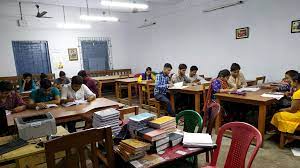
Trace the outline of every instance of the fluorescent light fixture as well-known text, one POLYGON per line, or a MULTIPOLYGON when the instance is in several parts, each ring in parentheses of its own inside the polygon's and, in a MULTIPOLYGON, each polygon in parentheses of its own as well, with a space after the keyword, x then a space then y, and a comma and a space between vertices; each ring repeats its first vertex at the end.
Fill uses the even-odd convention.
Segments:
POLYGON ((91 27, 91 25, 87 24, 79 24, 65 23, 59 23, 58 25, 57 23, 57 28, 68 29, 90 29, 91 27))
POLYGON ((245 2, 241 0, 242 1, 239 1, 235 2, 222 5, 218 6, 215 7, 210 9, 204 10, 203 9, 203 13, 204 11, 205 13, 214 11, 230 7, 238 5, 244 4, 245 2))
POLYGON ((145 10, 149 8, 150 7, 146 4, 139 3, 125 2, 110 1, 106 0, 101 0, 101 5, 105 6, 114 7, 126 8, 135 9, 140 9, 145 10))
POLYGON ((99 21, 114 22, 118 22, 119 20, 118 18, 109 16, 95 16, 81 15, 80 18, 81 20, 92 21, 99 21))

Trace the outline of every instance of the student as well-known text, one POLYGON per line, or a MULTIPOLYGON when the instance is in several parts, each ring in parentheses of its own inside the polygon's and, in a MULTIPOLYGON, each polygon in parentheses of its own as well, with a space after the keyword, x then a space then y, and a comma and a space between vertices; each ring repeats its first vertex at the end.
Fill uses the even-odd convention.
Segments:
POLYGON ((66 77, 66 73, 64 71, 60 71, 59 74, 59 78, 57 78, 54 82, 54 86, 58 88, 59 89, 61 89, 63 84, 64 85, 70 84, 70 79, 66 77))
POLYGON ((274 115, 271 121, 271 125, 272 124, 280 131, 285 133, 289 133, 293 134, 298 126, 300 125, 300 74, 297 75, 296 86, 296 90, 293 95, 292 98, 292 102, 291 107, 282 109, 277 113, 274 115))
POLYGON ((32 78, 32 74, 28 73, 24 73, 23 76, 23 80, 21 80, 20 85, 20 92, 32 91, 36 89, 36 85, 34 80, 32 78))
POLYGON ((41 80, 37 81, 36 85, 39 86, 40 86, 40 81, 44 79, 48 79, 48 78, 47 74, 43 73, 41 73, 40 75, 40 79, 41 80))
POLYGON ((240 89, 241 88, 247 87, 247 83, 243 74, 240 70, 241 70, 241 68, 239 64, 235 63, 234 62, 231 66, 230 71, 231 71, 231 75, 228 81, 229 86, 232 88, 240 89))
POLYGON ((169 76, 172 69, 172 68, 171 64, 167 63, 164 66, 163 71, 158 74, 157 73, 155 86, 154 93, 155 99, 158 101, 160 101, 167 104, 167 111, 170 116, 175 116, 174 112, 173 112, 169 98, 167 96, 167 90, 168 88, 173 86, 173 84, 169 84, 169 80, 170 80, 169 76))
POLYGON ((88 102, 92 101, 96 99, 96 95, 84 84, 83 83, 83 78, 80 76, 75 76, 70 80, 72 81, 71 84, 67 85, 62 88, 62 94, 61 99, 62 103, 73 102, 76 100, 87 100, 88 102))
POLYGON ((186 73, 187 66, 184 64, 180 64, 178 68, 178 74, 174 74, 172 77, 171 81, 174 85, 174 83, 182 82, 187 83, 191 83, 191 80, 187 77, 185 73, 186 73))
POLYGON ((190 69, 189 76, 188 76, 190 80, 192 83, 201 84, 201 82, 202 82, 206 81, 197 74, 198 68, 197 66, 191 66, 190 69))
POLYGON ((23 101, 21 97, 17 92, 13 90, 13 84, 7 81, 1 81, 0 84, 0 107, 4 107, 7 110, 9 110, 13 112, 13 113, 17 113, 25 110, 26 108, 25 102, 23 101))
POLYGON ((28 106, 31 108, 37 108, 42 109, 47 108, 47 104, 55 104, 59 105, 60 103, 60 94, 59 90, 55 87, 52 87, 51 82, 51 81, 47 79, 44 79, 40 81, 40 88, 31 92, 28 106))
POLYGON ((292 96, 294 91, 295 91, 296 87, 296 82, 298 74, 298 72, 294 70, 290 70, 285 73, 285 78, 282 80, 281 84, 282 85, 277 88, 277 91, 281 92, 285 92, 286 93, 285 95, 289 97, 292 96))
POLYGON ((143 73, 139 76, 138 81, 138 82, 142 82, 144 80, 153 80, 154 81, 155 80, 155 76, 152 74, 152 70, 151 67, 147 67, 145 73, 143 73))
MULTIPOLYGON (((83 78, 80 76, 75 76, 70 80, 72 81, 71 84, 67 85, 65 85, 62 89, 61 103, 73 102, 76 100, 86 100, 89 102, 90 102, 96 99, 96 95, 85 85, 83 83, 83 78)), ((76 122, 68 122, 67 125, 69 132, 76 132, 76 122)))
POLYGON ((96 81, 93 79, 89 77, 88 76, 85 70, 82 70, 78 72, 78 76, 81 76, 83 79, 83 84, 85 84, 95 95, 96 93, 96 97, 100 96, 99 95, 98 92, 97 81, 96 81))

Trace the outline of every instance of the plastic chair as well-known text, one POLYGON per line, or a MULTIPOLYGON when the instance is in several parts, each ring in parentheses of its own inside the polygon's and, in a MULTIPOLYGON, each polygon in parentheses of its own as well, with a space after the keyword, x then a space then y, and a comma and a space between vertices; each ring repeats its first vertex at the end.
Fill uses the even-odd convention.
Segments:
POLYGON ((194 133, 195 131, 196 126, 198 126, 198 132, 202 132, 203 125, 203 120, 199 113, 193 110, 185 110, 183 111, 182 111, 176 115, 176 123, 177 125, 181 124, 178 122, 183 120, 180 119, 183 118, 184 126, 183 131, 191 133, 194 133))
POLYGON ((232 131, 232 139, 231 144, 224 167, 225 168, 244 168, 245 166, 245 161, 249 147, 251 143, 254 138, 256 140, 256 144, 255 148, 252 153, 248 162, 247 168, 250 168, 255 157, 262 143, 262 137, 260 132, 253 126, 249 124, 241 122, 232 122, 224 125, 219 129, 219 133, 218 134, 216 144, 217 142, 217 149, 214 151, 212 161, 209 165, 204 168, 215 168, 217 163, 218 158, 222 143, 222 138, 225 131, 230 130, 232 131))

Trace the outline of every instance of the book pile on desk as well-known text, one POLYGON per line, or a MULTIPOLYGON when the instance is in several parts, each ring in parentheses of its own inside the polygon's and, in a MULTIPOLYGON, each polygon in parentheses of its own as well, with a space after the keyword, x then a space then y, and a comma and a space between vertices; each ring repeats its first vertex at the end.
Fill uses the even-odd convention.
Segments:
POLYGON ((97 112, 96 111, 93 115, 93 122, 92 124, 94 128, 105 127, 111 127, 112 131, 112 134, 116 136, 119 132, 120 132, 121 128, 119 125, 119 119, 120 113, 118 110, 111 108, 109 109, 104 110, 97 112))
POLYGON ((136 139, 125 139, 127 140, 122 140, 118 146, 118 147, 117 151, 124 160, 127 161, 135 160, 141 158, 145 156, 147 151, 150 149, 150 144, 142 141, 140 141, 136 139))
POLYGON ((130 133, 130 134, 134 139, 135 135, 136 137, 135 132, 138 128, 139 129, 143 128, 147 126, 149 121, 153 120, 155 117, 156 116, 150 113, 143 113, 141 114, 129 117, 128 125, 128 129, 130 133))
POLYGON ((169 134, 175 131, 176 129, 176 122, 174 117, 164 116, 159 118, 158 118, 149 122, 150 127, 157 129, 159 129, 163 130, 168 134, 169 134))

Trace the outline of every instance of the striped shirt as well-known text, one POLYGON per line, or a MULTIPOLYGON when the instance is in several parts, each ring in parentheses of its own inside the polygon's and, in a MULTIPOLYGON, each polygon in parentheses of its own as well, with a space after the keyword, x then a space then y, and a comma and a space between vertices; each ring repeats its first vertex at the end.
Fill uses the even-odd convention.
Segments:
POLYGON ((166 95, 168 87, 169 82, 169 78, 170 79, 168 75, 166 75, 162 72, 158 74, 157 73, 155 87, 154 91, 154 95, 161 94, 166 95))

